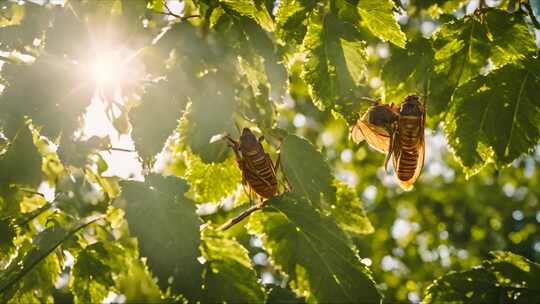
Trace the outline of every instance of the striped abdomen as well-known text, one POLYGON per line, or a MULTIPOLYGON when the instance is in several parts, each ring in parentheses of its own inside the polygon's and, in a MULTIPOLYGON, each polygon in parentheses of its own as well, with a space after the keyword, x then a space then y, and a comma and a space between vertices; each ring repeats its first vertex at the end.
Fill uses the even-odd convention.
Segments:
POLYGON ((261 145, 258 144, 242 151, 243 159, 243 167, 242 172, 244 179, 253 190, 259 195, 264 198, 269 198, 276 195, 278 188, 277 178, 274 170, 274 166, 268 154, 266 154, 261 145))
POLYGON ((411 116, 401 116, 399 119, 398 133, 399 151, 395 151, 400 155, 397 160, 397 168, 395 168, 398 179, 402 181, 407 181, 413 178, 418 165, 419 155, 419 148, 423 135, 423 129, 421 128, 422 122, 422 117, 410 115, 411 116))

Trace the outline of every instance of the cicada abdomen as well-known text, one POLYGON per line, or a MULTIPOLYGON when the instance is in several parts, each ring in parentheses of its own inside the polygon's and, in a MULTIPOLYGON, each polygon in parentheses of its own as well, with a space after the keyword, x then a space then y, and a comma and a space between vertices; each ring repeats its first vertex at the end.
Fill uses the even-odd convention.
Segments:
POLYGON ((395 174, 398 180, 400 187, 405 190, 410 190, 420 174, 424 163, 425 149, 424 128, 426 111, 425 113, 425 107, 420 101, 418 96, 414 95, 409 95, 399 107, 399 114, 397 124, 396 132, 391 145, 391 150, 395 174))

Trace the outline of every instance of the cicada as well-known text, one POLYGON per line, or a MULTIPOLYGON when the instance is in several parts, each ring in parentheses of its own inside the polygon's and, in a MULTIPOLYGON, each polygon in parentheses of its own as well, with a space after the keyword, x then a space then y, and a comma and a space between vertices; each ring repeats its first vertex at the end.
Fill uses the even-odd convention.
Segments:
POLYGON ((391 147, 389 152, 392 156, 394 170, 400 187, 405 190, 410 190, 418 177, 424 165, 425 151, 425 147, 424 128, 426 116, 426 111, 425 106, 416 95, 411 95, 406 97, 399 107, 399 114, 395 130, 395 134, 392 138, 391 147))
POLYGON ((271 159, 268 153, 266 153, 261 143, 264 137, 257 138, 249 128, 244 128, 238 141, 225 134, 224 136, 235 153, 237 162, 242 174, 242 184, 249 194, 251 200, 252 191, 256 193, 262 200, 244 211, 221 226, 219 230, 226 230, 241 221, 255 211, 261 209, 264 205, 264 201, 277 195, 278 191, 278 181, 276 173, 279 167, 279 155, 275 164, 271 159))
POLYGON ((424 132, 425 116, 425 105, 421 103, 419 97, 415 95, 409 95, 400 105, 388 104, 382 104, 376 103, 367 110, 352 128, 351 135, 353 140, 358 143, 364 140, 373 148, 378 151, 386 154, 386 158, 384 166, 386 171, 388 162, 392 158, 395 175, 401 188, 405 190, 410 190, 418 177, 423 166, 425 150, 424 132))
POLYGON ((376 101, 357 121, 351 131, 351 137, 357 144, 364 140, 373 148, 378 151, 386 154, 385 169, 391 155, 390 150, 393 137, 396 133, 398 117, 398 112, 399 108, 393 104, 381 104, 376 101))
POLYGON ((278 190, 278 182, 276 172, 279 166, 279 162, 274 163, 271 159, 268 153, 266 153, 261 143, 263 137, 257 138, 249 128, 244 128, 239 140, 234 140, 228 135, 225 136, 233 150, 236 156, 237 162, 242 174, 242 184, 254 192, 263 199, 267 199, 276 195, 278 190))

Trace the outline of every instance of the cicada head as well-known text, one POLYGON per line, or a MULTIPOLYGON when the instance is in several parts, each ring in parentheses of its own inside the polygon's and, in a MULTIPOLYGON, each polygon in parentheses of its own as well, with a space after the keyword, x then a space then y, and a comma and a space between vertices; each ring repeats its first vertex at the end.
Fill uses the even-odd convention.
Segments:
POLYGON ((416 95, 410 95, 405 98, 405 101, 401 104, 400 109, 400 115, 411 116, 422 116, 424 113, 424 106, 421 102, 419 97, 416 95))
POLYGON ((252 151, 258 148, 260 144, 260 143, 257 138, 249 128, 244 128, 240 137, 240 150, 243 151, 252 151))
POLYGON ((391 106, 385 105, 376 105, 371 107, 366 114, 365 120, 371 125, 384 128, 384 129, 388 130, 392 124, 397 120, 397 114, 392 110, 391 106))

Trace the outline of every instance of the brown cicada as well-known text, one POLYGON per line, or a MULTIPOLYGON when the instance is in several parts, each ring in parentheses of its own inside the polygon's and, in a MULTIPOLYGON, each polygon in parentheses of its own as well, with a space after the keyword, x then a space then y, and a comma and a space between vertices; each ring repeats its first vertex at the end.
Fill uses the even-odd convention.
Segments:
POLYGON ((410 190, 418 177, 424 165, 425 151, 425 145, 424 130, 426 115, 425 105, 421 103, 419 97, 415 95, 411 95, 406 97, 405 101, 400 104, 398 117, 395 134, 392 139, 390 151, 392 155, 394 170, 400 186, 403 190, 410 190))
POLYGON ((244 128, 238 141, 233 139, 227 135, 225 137, 234 151, 239 167, 242 172, 242 181, 243 185, 254 191, 259 196, 264 199, 270 198, 276 195, 278 190, 278 183, 276 173, 279 162, 273 163, 269 155, 265 151, 261 143, 262 139, 255 136, 249 128, 244 128))
POLYGON ((254 211, 262 208, 264 200, 274 197, 278 194, 278 184, 277 171, 279 167, 279 159, 274 163, 266 152, 261 144, 263 137, 257 138, 249 128, 244 128, 238 141, 227 135, 223 136, 228 142, 235 153, 238 165, 242 173, 242 184, 249 194, 250 198, 253 190, 262 200, 244 212, 221 227, 221 230, 225 230, 237 223, 254 211))
POLYGON ((424 132, 425 114, 425 107, 420 101, 418 96, 410 95, 400 105, 375 103, 357 122, 350 132, 353 140, 358 143, 364 140, 373 148, 378 151, 386 154, 385 169, 390 158, 392 158, 395 175, 401 188, 405 190, 410 190, 418 177, 423 166, 425 150, 424 132))

